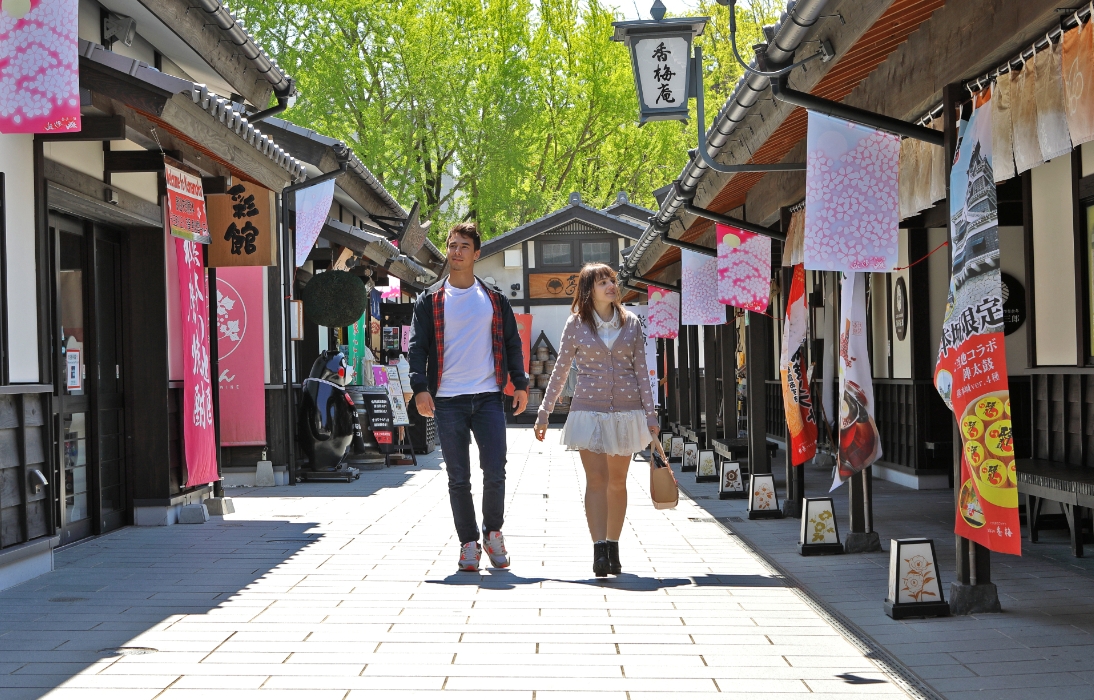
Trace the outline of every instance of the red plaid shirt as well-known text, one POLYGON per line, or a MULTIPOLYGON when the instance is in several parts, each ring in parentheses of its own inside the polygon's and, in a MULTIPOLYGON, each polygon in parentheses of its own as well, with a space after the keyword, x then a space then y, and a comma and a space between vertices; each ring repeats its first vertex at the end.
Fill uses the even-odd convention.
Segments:
MULTIPOLYGON (((506 369, 503 363, 503 351, 504 335, 502 314, 499 294, 476 279, 476 283, 481 285, 491 302, 493 311, 491 328, 492 344, 496 381, 499 386, 504 386, 506 382, 506 369)), ((444 331, 445 327, 444 300, 445 296, 443 288, 432 296, 434 330, 437 354, 437 386, 440 386, 443 371, 444 355, 444 331)))

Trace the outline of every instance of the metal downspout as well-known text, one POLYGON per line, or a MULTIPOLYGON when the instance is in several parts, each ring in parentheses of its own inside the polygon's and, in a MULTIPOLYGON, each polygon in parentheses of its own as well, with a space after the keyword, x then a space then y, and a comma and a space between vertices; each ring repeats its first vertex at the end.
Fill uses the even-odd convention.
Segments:
MULTIPOLYGON (((706 142, 698 147, 705 147, 712 158, 720 154, 735 129, 745 118, 748 112, 770 85, 770 78, 746 73, 739 81, 706 135, 706 142)), ((775 29, 775 34, 767 49, 767 62, 777 65, 789 62, 822 12, 828 0, 791 0, 775 29)), ((684 168, 679 179, 679 189, 668 195, 623 266, 621 273, 624 282, 636 273, 638 262, 653 243, 659 239, 659 229, 665 229, 685 203, 678 191, 692 192, 709 170, 698 153, 684 168)))

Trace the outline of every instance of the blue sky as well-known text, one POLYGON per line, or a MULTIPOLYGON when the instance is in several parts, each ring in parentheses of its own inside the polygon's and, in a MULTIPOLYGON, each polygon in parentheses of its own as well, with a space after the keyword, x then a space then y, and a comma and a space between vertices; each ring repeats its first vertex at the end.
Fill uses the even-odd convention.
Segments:
MULTIPOLYGON (((624 15, 627 20, 644 19, 650 19, 649 10, 654 0, 615 0, 607 4, 615 5, 616 9, 624 15)), ((685 0, 661 0, 667 9, 667 13, 671 16, 679 16, 689 14, 697 15, 698 0, 691 1, 685 0)))

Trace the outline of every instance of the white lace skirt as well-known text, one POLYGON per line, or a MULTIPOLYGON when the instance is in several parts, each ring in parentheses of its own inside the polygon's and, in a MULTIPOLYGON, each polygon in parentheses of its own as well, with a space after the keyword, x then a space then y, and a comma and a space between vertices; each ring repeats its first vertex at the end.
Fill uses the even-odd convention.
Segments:
POLYGON ((586 450, 596 453, 615 455, 629 455, 644 450, 650 443, 651 437, 644 410, 614 412, 570 411, 561 434, 561 443, 571 450, 586 450))

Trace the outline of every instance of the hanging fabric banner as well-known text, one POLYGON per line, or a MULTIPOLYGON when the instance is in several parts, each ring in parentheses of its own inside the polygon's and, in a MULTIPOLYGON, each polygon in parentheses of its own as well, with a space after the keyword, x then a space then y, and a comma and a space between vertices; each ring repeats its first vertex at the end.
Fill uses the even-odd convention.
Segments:
POLYGON ((957 418, 962 441, 961 477, 958 489, 955 533, 997 552, 1021 554, 1017 483, 1004 341, 1003 306, 996 198, 992 168, 992 114, 989 89, 974 96, 974 109, 969 121, 959 123, 959 148, 951 173, 951 201, 950 210, 952 266, 948 300, 935 375, 935 387, 957 418))
POLYGON ((205 244, 211 243, 206 213, 206 209, 201 178, 197 175, 176 167, 165 161, 165 174, 167 210, 171 234, 179 238, 205 244))
POLYGON ((807 148, 805 244, 805 268, 815 270, 888 272, 896 266, 898 249, 899 201, 898 175, 901 141, 899 136, 810 111, 808 115, 807 148))
POLYGON ((781 259, 781 267, 792 267, 804 263, 804 222, 805 218, 804 209, 800 209, 792 214, 787 229, 787 238, 784 244, 781 259))
POLYGON ((1066 103, 1062 71, 1061 44, 1056 42, 1034 56, 1032 67, 1036 73, 1035 88, 1035 98, 1037 113, 1037 136, 1040 147, 1042 158, 1047 161, 1070 153, 1072 146, 1066 118, 1066 103))
MULTIPOLYGON (((532 325, 533 317, 531 314, 514 314, 518 332, 521 342, 523 355, 525 375, 528 375, 530 366, 532 325)), ((513 396, 515 387, 508 378, 504 389, 504 393, 509 396, 513 396)), ((409 341, 409 326, 403 326, 403 337, 409 341)))
POLYGON ((1037 113, 1035 83, 1035 73, 1031 63, 1027 62, 1012 81, 1010 95, 1012 99, 1012 145, 1016 174, 1021 174, 1044 163, 1038 136, 1037 127, 1037 113))
POLYGON ((718 283, 717 258, 688 250, 681 250, 682 266, 682 283, 681 315, 683 325, 719 325, 725 322, 726 316, 725 308, 718 300, 718 283))
POLYGON ((647 287, 648 303, 648 315, 647 320, 650 337, 673 339, 678 337, 680 322, 680 294, 651 285, 647 287))
POLYGON ((1013 70, 998 77, 994 86, 994 96, 991 102, 993 114, 992 150, 994 155, 994 171, 995 183, 1003 182, 1016 176, 1017 172, 1015 162, 1013 135, 1014 106, 1017 75, 1013 70))
POLYGON ((800 264, 794 266, 784 324, 784 330, 781 349, 780 370, 785 415, 788 431, 788 457, 793 465, 803 464, 816 454, 817 426, 813 410, 809 384, 810 374, 807 370, 804 351, 808 333, 808 311, 805 292, 805 268, 800 264))
POLYGON ((722 304, 757 312, 766 312, 770 302, 771 274, 771 238, 751 233, 718 223, 716 230, 718 257, 717 269, 718 277, 717 300, 722 304))
POLYGON ((182 341, 184 350, 183 397, 181 417, 183 428, 184 451, 187 473, 186 486, 196 486, 218 481, 216 457, 214 416, 210 374, 209 309, 202 249, 198 243, 174 237, 179 281, 182 341))
POLYGON ((265 364, 260 360, 264 355, 263 295, 265 290, 265 274, 260 267, 231 267, 217 270, 217 305, 219 393, 221 446, 266 446, 265 364))
POLYGON ((25 133, 79 132, 81 127, 79 83, 78 0, 23 0, 3 2, 0 12, 0 134, 25 133))
POLYGON ((645 340, 645 355, 653 399, 656 404, 658 397, 657 384, 658 380, 657 363, 657 339, 649 335, 648 318, 648 305, 628 305, 626 308, 635 314, 638 318, 642 327, 645 340))
POLYGON ((882 446, 874 418, 874 404, 872 386, 872 373, 866 333, 866 281, 864 272, 844 276, 841 293, 839 336, 839 418, 838 422, 839 444, 837 466, 831 490, 836 488, 850 477, 860 472, 882 456, 882 446))
POLYGON ((298 268, 305 263, 310 252, 328 218, 333 200, 335 184, 333 179, 298 190, 295 194, 296 203, 295 232, 296 247, 295 252, 295 263, 298 268))
POLYGON ((366 367, 365 362, 367 354, 368 314, 366 312, 347 329, 347 361, 354 373, 353 385, 368 385, 368 379, 371 375, 371 370, 366 367))
MULTIPOLYGON (((1094 24, 1087 20, 1076 29, 1064 32, 1062 42, 1062 69, 1066 102, 1066 116, 1071 140, 1076 146, 1094 140, 1094 24)), ((994 119, 999 109, 994 109, 993 114, 993 127, 998 130, 999 124, 994 119)), ((999 152, 993 149, 993 163, 999 160, 999 152)), ((992 103, 996 102, 998 95, 993 95, 992 103)))

